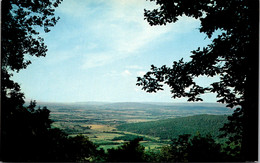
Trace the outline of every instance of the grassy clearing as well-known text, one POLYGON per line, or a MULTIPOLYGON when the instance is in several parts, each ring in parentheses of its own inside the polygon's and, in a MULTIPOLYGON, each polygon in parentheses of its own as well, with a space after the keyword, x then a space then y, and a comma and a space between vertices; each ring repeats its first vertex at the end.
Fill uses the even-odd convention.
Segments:
POLYGON ((108 149, 116 148, 122 145, 121 144, 117 145, 102 145, 97 148, 100 149, 102 148, 107 152, 108 149))
POLYGON ((116 129, 117 128, 107 125, 100 125, 94 124, 91 124, 87 125, 82 125, 85 126, 91 126, 91 129, 94 130, 102 132, 107 131, 111 131, 116 129))
POLYGON ((109 140, 111 140, 116 137, 121 136, 123 135, 119 134, 115 134, 109 133, 104 133, 100 132, 102 133, 96 133, 93 137, 89 137, 94 141, 109 140))
POLYGON ((159 149, 163 146, 167 144, 161 143, 152 142, 148 141, 149 142, 146 141, 139 143, 145 147, 145 150, 152 150, 159 149))
POLYGON ((141 119, 127 119, 126 122, 128 123, 132 123, 145 122, 152 121, 154 120, 141 119))

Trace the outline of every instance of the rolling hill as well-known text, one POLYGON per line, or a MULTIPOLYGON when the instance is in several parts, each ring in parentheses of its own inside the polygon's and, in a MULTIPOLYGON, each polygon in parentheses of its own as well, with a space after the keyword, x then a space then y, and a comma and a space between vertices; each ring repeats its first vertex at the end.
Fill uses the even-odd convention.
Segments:
POLYGON ((163 120, 153 121, 148 122, 132 123, 124 124, 117 126, 117 129, 121 131, 126 131, 140 134, 153 136, 155 137, 159 137, 162 139, 169 139, 176 138, 179 136, 177 135, 186 134, 190 134, 194 135, 198 132, 202 135, 211 134, 215 139, 220 134, 219 127, 220 129, 223 125, 223 124, 227 122, 227 115, 212 115, 205 114, 201 115, 197 115, 185 117, 176 118, 172 118, 163 120))

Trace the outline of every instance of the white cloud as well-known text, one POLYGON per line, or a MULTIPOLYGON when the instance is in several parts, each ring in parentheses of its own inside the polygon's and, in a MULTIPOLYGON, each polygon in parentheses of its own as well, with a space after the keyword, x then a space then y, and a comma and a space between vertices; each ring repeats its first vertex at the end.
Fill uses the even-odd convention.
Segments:
POLYGON ((70 1, 66 2, 62 2, 65 4, 60 6, 59 12, 67 15, 69 19, 74 19, 78 20, 74 26, 78 28, 71 28, 70 32, 71 37, 66 36, 72 43, 75 39, 76 43, 82 44, 77 39, 85 39, 84 44, 77 47, 81 47, 82 62, 80 66, 84 69, 102 66, 127 57, 136 55, 144 49, 149 47, 150 43, 157 41, 165 41, 167 34, 171 33, 170 37, 174 37, 174 33, 178 33, 189 30, 194 28, 193 25, 195 21, 190 19, 184 18, 180 23, 172 24, 165 26, 151 26, 145 21, 143 16, 144 8, 154 8, 154 4, 149 2, 137 0, 130 0, 124 1, 118 0, 104 1, 106 0, 92 1, 87 1, 83 0, 77 1, 70 1))
POLYGON ((95 1, 79 0, 66 0, 62 2, 56 10, 57 14, 61 14, 60 13, 71 16, 72 17, 75 19, 76 18, 80 18, 88 16, 95 13, 97 10, 105 0, 100 0, 93 2, 95 1), (93 5, 94 4, 96 5, 93 5))
POLYGON ((133 3, 124 3, 120 1, 114 1, 118 4, 113 6, 113 2, 111 5, 111 9, 106 11, 102 15, 102 19, 97 19, 90 23, 88 28, 93 36, 97 42, 91 44, 101 44, 100 49, 103 50, 105 54, 100 56, 99 52, 95 55, 86 53, 85 55, 93 55, 93 57, 85 57, 89 59, 87 61, 86 59, 83 67, 86 68, 102 66, 108 63, 134 55, 141 50, 151 42, 157 39, 162 35, 170 31, 170 27, 152 27, 147 24, 143 19, 143 10, 144 8, 139 1, 132 1, 133 3), (132 7, 128 7, 127 4, 131 4, 132 7), (137 6, 133 7, 136 2, 137 6), (94 56, 97 57, 95 60, 94 56), (106 55, 110 55, 109 57, 106 55))
POLYGON ((104 74, 105 77, 116 77, 120 75, 117 71, 113 70, 104 74))
POLYGON ((81 47, 81 51, 83 48, 86 48, 86 50, 93 50, 98 49, 98 45, 99 44, 95 43, 89 42, 91 43, 86 43, 88 44, 83 47, 81 47))
POLYGON ((105 73, 104 76, 109 77, 120 77, 121 79, 122 76, 125 77, 131 76, 132 74, 129 70, 125 70, 121 72, 113 70, 112 71, 105 73))
POLYGON ((137 75, 141 77, 142 76, 146 74, 146 72, 144 71, 139 71, 138 70, 137 75))
MULTIPOLYGON (((86 69, 100 66, 104 66, 103 65, 111 63, 116 60, 116 56, 112 54, 108 53, 95 53, 91 54, 87 54, 82 58, 84 58, 82 62, 83 62, 83 66, 82 64, 81 68, 86 69)), ((118 57, 117 59, 119 59, 118 57)))
POLYGON ((141 69, 142 69, 144 68, 138 65, 130 65, 125 67, 128 69, 138 69, 136 70, 141 69))
POLYGON ((126 70, 122 72, 121 75, 124 76, 129 76, 133 74, 128 70, 126 70))

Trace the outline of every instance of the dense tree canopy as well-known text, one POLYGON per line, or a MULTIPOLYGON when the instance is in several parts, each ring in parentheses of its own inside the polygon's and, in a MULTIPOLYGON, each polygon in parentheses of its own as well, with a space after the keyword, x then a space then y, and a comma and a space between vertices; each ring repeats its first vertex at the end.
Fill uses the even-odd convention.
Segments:
MULTIPOLYGON (((198 132, 200 132, 200 134, 204 136, 210 133, 215 139, 221 134, 224 133, 219 131, 219 127, 220 129, 226 121, 227 123, 227 116, 223 115, 207 115, 203 114, 205 115, 199 115, 189 116, 185 117, 173 118, 162 120, 148 122, 130 123, 122 124, 118 126, 117 127, 118 130, 136 133, 144 135, 148 135, 156 137, 158 137, 162 140, 164 140, 176 138, 180 135, 185 134, 189 134, 194 135, 198 132)), ((123 140, 125 139, 120 139, 123 140)))
POLYGON ((1 51, 3 55, 2 56, 2 68, 9 70, 14 70, 19 71, 19 70, 27 67, 32 61, 25 59, 25 55, 38 56, 45 56, 47 51, 47 46, 43 43, 44 39, 39 36, 39 29, 43 28, 44 32, 48 32, 51 30, 48 28, 54 26, 57 22, 58 18, 54 16, 54 8, 58 6, 61 2, 61 0, 43 0, 37 1, 7 0, 2 0, 2 32, 1 39, 2 47, 1 51))
POLYGON ((116 149, 109 149, 108 151, 108 155, 106 161, 109 162, 143 162, 145 161, 144 148, 139 142, 143 139, 141 138, 137 138, 132 140, 131 141, 124 144, 116 149))
MULTIPOLYGON (((206 34, 208 38, 211 38, 214 32, 218 31, 220 34, 208 46, 191 51, 191 61, 186 62, 182 59, 178 61, 174 61, 172 67, 163 66, 159 68, 153 65, 151 67, 151 71, 147 72, 143 77, 138 77, 137 81, 137 85, 142 87, 142 89, 148 92, 156 92, 163 89, 163 84, 169 85, 174 98, 187 97, 189 101, 202 101, 201 94, 212 92, 217 94, 218 102, 227 104, 227 107, 244 107, 239 111, 244 111, 243 123, 236 123, 245 126, 240 128, 244 131, 242 146, 247 160, 257 160, 257 125, 258 93, 257 91, 258 81, 258 19, 259 15, 258 10, 258 1, 244 0, 219 1, 215 0, 196 0, 192 1, 186 0, 149 0, 155 1, 159 8, 152 10, 145 10, 144 16, 150 25, 164 25, 175 22, 183 15, 199 19, 201 23, 200 31, 206 34), (206 76, 211 77, 216 76, 220 76, 220 80, 205 87, 196 83, 194 79, 201 76, 206 76)), ((226 132, 235 132, 233 129, 226 132)))
POLYGON ((202 137, 198 132, 198 134, 192 137, 188 134, 181 135, 180 134, 178 138, 172 139, 171 144, 168 146, 163 147, 161 153, 161 159, 162 161, 171 162, 206 162, 227 161, 226 156, 225 154, 221 152, 221 147, 219 144, 215 143, 214 139, 209 135, 205 136, 207 137, 202 137))

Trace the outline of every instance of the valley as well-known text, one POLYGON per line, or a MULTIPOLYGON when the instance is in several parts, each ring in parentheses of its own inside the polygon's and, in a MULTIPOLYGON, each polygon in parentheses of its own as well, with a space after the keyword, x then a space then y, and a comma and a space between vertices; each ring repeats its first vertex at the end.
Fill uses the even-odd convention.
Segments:
POLYGON ((125 142, 141 136, 144 140, 140 143, 147 149, 155 150, 164 145, 169 143, 170 139, 175 138, 180 134, 184 134, 188 133, 193 135, 198 133, 205 134, 210 133, 215 139, 219 133, 218 130, 227 120, 227 115, 231 115, 233 111, 220 104, 202 103, 122 103, 110 103, 89 102, 85 103, 38 103, 39 106, 46 106, 51 112, 51 118, 54 122, 52 125, 53 128, 60 128, 62 129, 71 136, 81 134, 89 137, 90 140, 105 150, 122 145, 125 142))

